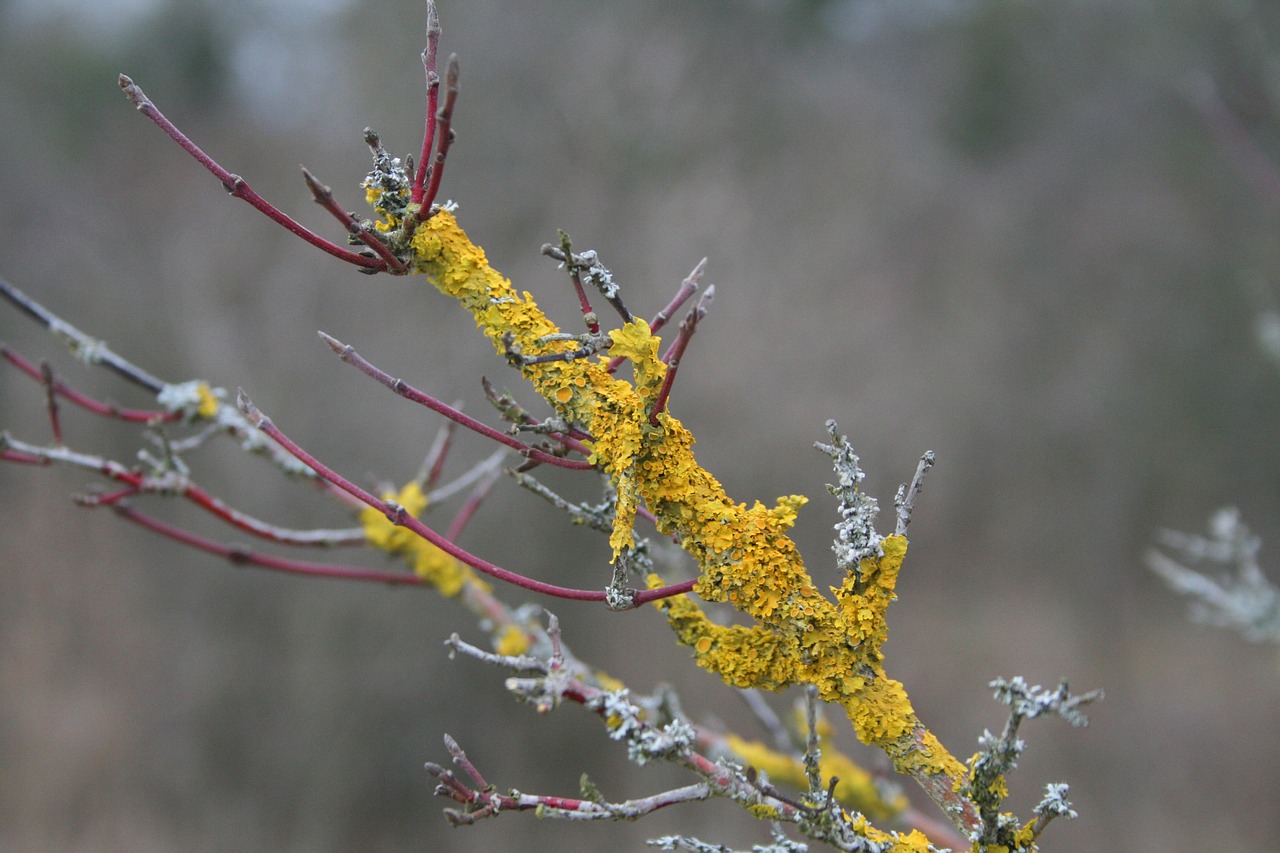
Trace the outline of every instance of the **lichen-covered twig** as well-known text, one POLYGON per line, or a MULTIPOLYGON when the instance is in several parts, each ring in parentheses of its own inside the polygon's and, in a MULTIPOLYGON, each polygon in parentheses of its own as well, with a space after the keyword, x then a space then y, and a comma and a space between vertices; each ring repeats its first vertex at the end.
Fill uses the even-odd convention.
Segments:
POLYGON ((1192 619, 1201 623, 1235 630, 1252 642, 1280 643, 1280 589, 1263 574, 1257 558, 1261 542, 1240 519, 1239 511, 1234 508, 1219 510, 1211 520, 1209 536, 1203 537, 1166 530, 1158 533, 1157 542, 1175 556, 1153 549, 1147 555, 1147 563, 1171 588, 1189 599, 1192 619))
POLYGON ((0 277, 0 295, 40 324, 66 344, 76 356, 86 364, 100 364, 125 379, 154 393, 160 393, 167 384, 136 365, 113 352, 105 343, 84 333, 4 279, 0 277))
POLYGON ((1034 842, 1050 821, 1057 816, 1076 817, 1065 797, 1068 786, 1064 784, 1049 784, 1033 820, 1020 825, 1013 816, 1000 811, 1001 804, 1008 795, 1006 776, 1015 766, 1026 745, 1017 735, 1023 720, 1049 715, 1058 716, 1075 726, 1087 725, 1087 719, 1080 709, 1104 697, 1102 691, 1096 690, 1080 695, 1071 694, 1065 681, 1053 690, 1029 686, 1022 677, 992 680, 996 700, 1010 708, 1009 718, 999 736, 986 731, 979 740, 981 751, 970 760, 968 778, 962 790, 978 806, 981 822, 971 838, 985 850, 1025 851, 1033 849, 1034 842))

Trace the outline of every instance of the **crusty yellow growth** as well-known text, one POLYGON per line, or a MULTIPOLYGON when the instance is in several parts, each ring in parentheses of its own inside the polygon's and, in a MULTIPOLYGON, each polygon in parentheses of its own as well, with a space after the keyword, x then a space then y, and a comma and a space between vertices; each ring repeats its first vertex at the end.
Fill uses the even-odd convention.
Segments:
POLYGON ((510 624, 501 630, 495 640, 495 652, 500 655, 511 656, 523 655, 529 648, 528 634, 516 624, 510 624))
MULTIPOLYGON (((915 716, 902 685, 883 673, 881 647, 887 636, 886 614, 908 544, 902 535, 885 538, 882 557, 870 557, 828 598, 815 587, 788 532, 805 497, 783 496, 774 507, 733 502, 715 478, 694 460, 692 434, 664 410, 651 425, 651 408, 667 368, 658 358, 659 340, 639 318, 612 332, 609 355, 520 366, 522 374, 557 414, 590 432, 591 461, 612 478, 619 497, 610 541, 615 557, 633 544, 632 527, 641 502, 655 515, 659 532, 675 535, 700 568, 697 594, 707 601, 728 602, 752 619, 751 626, 719 626, 687 595, 658 601, 681 642, 693 649, 698 662, 734 686, 776 689, 795 684, 814 684, 823 700, 843 706, 861 740, 884 749, 898 769, 919 778, 932 791, 942 791, 964 775, 964 767, 939 744, 915 716), (624 356, 633 363, 635 384, 614 377, 606 371, 607 357, 624 356)), ((546 340, 559 331, 526 293, 518 293, 460 228, 451 212, 441 210, 419 226, 411 239, 416 269, 427 274, 438 289, 464 306, 500 353, 515 351, 527 356, 571 351, 576 342, 546 340)))
MULTIPOLYGON (((874 821, 889 818, 901 813, 908 805, 906 797, 900 793, 891 800, 885 800, 880 794, 870 774, 836 747, 829 737, 820 737, 821 756, 818 767, 824 779, 839 778, 834 793, 840 803, 865 814, 874 821)), ((728 748, 744 763, 766 773, 773 783, 784 782, 803 789, 808 785, 803 763, 793 756, 775 750, 757 741, 748 741, 730 733, 726 738, 728 748)))
MULTIPOLYGON (((451 597, 458 594, 466 583, 479 584, 487 588, 487 584, 469 568, 434 545, 405 528, 394 525, 384 514, 371 507, 367 507, 359 514, 368 544, 394 554, 402 555, 416 575, 428 581, 444 596, 451 597)), ((384 500, 393 500, 402 506, 408 514, 417 518, 426 507, 428 501, 417 482, 410 482, 398 493, 383 494, 384 500)))
POLYGON ((196 411, 199 417, 205 419, 213 418, 216 414, 220 406, 220 402, 207 383, 201 382, 196 389, 200 401, 196 411))

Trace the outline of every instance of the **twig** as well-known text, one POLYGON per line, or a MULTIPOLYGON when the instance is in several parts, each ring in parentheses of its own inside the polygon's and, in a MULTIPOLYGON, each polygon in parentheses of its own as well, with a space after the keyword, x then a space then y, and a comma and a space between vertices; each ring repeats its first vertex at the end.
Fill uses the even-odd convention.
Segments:
POLYGON ((355 253, 323 238, 306 228, 257 194, 243 178, 228 171, 210 157, 175 126, 128 76, 120 74, 118 79, 121 89, 138 110, 159 127, 184 150, 221 181, 229 194, 244 201, 298 237, 337 258, 358 267, 379 271, 387 268, 384 261, 355 253))
POLYGON ((429 183, 422 196, 421 203, 415 214, 415 218, 421 222, 429 218, 443 177, 443 171, 449 148, 454 140, 455 135, 452 129, 452 117, 459 90, 459 62, 456 53, 449 56, 445 77, 445 98, 439 109, 436 121, 436 152, 428 170, 429 183))
POLYGON ((109 459, 72 450, 63 446, 40 447, 26 443, 5 434, 2 446, 45 464, 63 464, 93 472, 124 485, 124 489, 109 494, 81 496, 79 503, 88 506, 110 505, 127 496, 139 494, 168 494, 183 497, 220 520, 261 539, 289 545, 326 547, 363 544, 365 538, 362 528, 340 529, 292 530, 268 524, 231 507, 192 482, 184 475, 172 470, 160 475, 147 475, 109 459))
POLYGON ((424 406, 484 436, 514 449, 524 457, 560 467, 581 470, 592 470, 594 465, 583 460, 574 460, 558 457, 523 443, 473 418, 379 369, 361 356, 350 346, 344 344, 323 332, 318 332, 321 337, 341 360, 353 366, 404 398, 424 406))
MULTIPOLYGON (((494 463, 479 480, 471 494, 455 515, 445 535, 450 541, 456 541, 478 509, 483 500, 487 497, 493 486, 501 475, 501 469, 494 463)), ((502 452, 496 455, 501 458, 502 452)))
POLYGON ((667 365, 667 370, 658 393, 654 400, 649 418, 651 425, 658 425, 658 417, 665 408, 681 359, 696 328, 698 323, 705 315, 714 298, 715 288, 711 284, 699 299, 695 306, 681 323, 676 338, 663 358, 667 365))
MULTIPOLYGON (((581 275, 582 268, 573 261, 570 236, 561 229, 558 234, 560 240, 559 255, 574 287, 585 323, 591 335, 599 335, 600 329, 598 318, 591 305, 584 288, 581 275)), ((543 254, 548 254, 554 247, 546 243, 542 248, 543 254)))
POLYGON ((345 227, 348 233, 375 252, 385 263, 389 271, 398 275, 404 274, 408 271, 405 265, 382 240, 365 227, 351 214, 339 206, 336 202, 331 188, 321 183, 303 166, 302 171, 305 182, 312 193, 314 201, 327 211, 345 227))
POLYGON ((138 525, 196 549, 225 558, 238 565, 248 565, 280 572, 314 577, 382 583, 393 585, 422 586, 431 582, 410 572, 386 572, 355 567, 339 566, 287 559, 253 552, 241 548, 226 546, 164 522, 121 503, 113 506, 118 515, 138 525))
POLYGON ((438 96, 440 81, 436 68, 438 47, 441 31, 437 8, 434 0, 427 0, 426 45, 421 55, 425 73, 426 91, 425 125, 420 157, 413 179, 411 197, 413 203, 421 205, 423 200, 425 185, 436 134, 438 96))
MULTIPOLYGON (((650 331, 655 333, 664 327, 676 310, 696 292, 698 284, 704 274, 708 259, 704 257, 682 282, 672 300, 657 313, 650 322, 650 331)), ((609 373, 614 373, 626 358, 616 357, 609 362, 607 369, 609 373)))
MULTIPOLYGON (((236 403, 249 422, 270 437, 289 453, 323 479, 385 515, 394 525, 404 527, 461 562, 484 574, 519 587, 554 597, 584 601, 605 601, 606 591, 567 588, 535 580, 495 565, 461 548, 408 514, 403 507, 393 501, 380 499, 338 474, 299 446, 258 410, 244 392, 239 390, 236 403)), ((655 589, 636 590, 632 598, 633 607, 655 600, 685 593, 692 589, 696 580, 655 589)))
POLYGON ((49 418, 54 443, 59 446, 64 445, 57 401, 56 381, 54 376, 52 367, 48 361, 42 360, 40 367, 40 380, 44 393, 47 413, 49 418))
POLYGON ((921 458, 918 464, 917 469, 910 484, 901 486, 895 497, 895 504, 897 519, 895 531, 897 535, 905 535, 910 522, 916 499, 922 490, 924 477, 930 468, 935 464, 936 458, 933 451, 927 451, 921 458))
POLYGON ((75 355, 87 364, 101 364, 132 383, 139 385, 154 393, 158 393, 168 384, 114 353, 104 342, 91 337, 65 321, 10 283, 0 277, 0 294, 67 344, 75 355))
POLYGON ((148 424, 163 421, 172 421, 182 419, 182 411, 148 410, 121 408, 111 403, 105 402, 78 391, 60 380, 50 376, 51 382, 46 384, 42 368, 35 365, 8 347, 0 344, 0 356, 26 375, 45 384, 46 389, 66 398, 71 403, 96 415, 113 418, 127 422, 148 424))

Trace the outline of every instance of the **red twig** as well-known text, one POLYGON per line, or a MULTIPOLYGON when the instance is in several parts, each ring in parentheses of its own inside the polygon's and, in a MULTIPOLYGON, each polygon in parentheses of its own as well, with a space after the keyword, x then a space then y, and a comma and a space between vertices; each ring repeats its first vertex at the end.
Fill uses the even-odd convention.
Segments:
POLYGON ((305 182, 312 193, 314 201, 336 218, 350 233, 379 256, 385 263, 389 271, 395 274, 405 274, 407 269, 404 263, 400 261, 386 244, 366 228, 348 212, 342 209, 336 202, 330 187, 319 182, 304 166, 302 171, 305 182))
POLYGON ((438 44, 441 33, 441 29, 437 9, 433 0, 428 0, 427 7, 426 46, 421 55, 424 68, 426 84, 426 100, 424 133, 421 154, 412 184, 411 201, 416 204, 422 204, 436 133, 438 98, 440 80, 436 69, 438 44))
MULTIPOLYGON (((322 546, 361 545, 365 540, 362 530, 292 530, 265 523, 231 507, 176 472, 153 476, 126 467, 115 461, 61 447, 36 447, 3 434, 0 438, 0 448, 7 454, 0 457, 6 461, 30 464, 64 464, 94 472, 114 482, 122 484, 123 488, 106 494, 84 496, 78 500, 84 506, 109 505, 129 496, 148 493, 176 495, 184 498, 225 523, 265 540, 291 545, 322 546)), ((345 493, 337 493, 346 498, 345 493)))
POLYGON ((238 565, 249 565, 280 572, 307 576, 411 586, 421 586, 429 584, 427 580, 409 572, 387 572, 347 566, 339 566, 287 559, 256 553, 240 548, 226 546, 177 527, 123 505, 117 505, 113 508, 119 515, 136 524, 201 551, 225 558, 238 565))
POLYGON ((230 173, 210 157, 166 118, 135 83, 127 76, 121 73, 118 84, 136 108, 159 127, 182 148, 219 180, 231 195, 244 201, 295 235, 339 259, 358 267, 378 271, 387 269, 384 261, 355 253, 323 238, 306 228, 257 194, 240 176, 230 173))
POLYGON ((464 503, 456 513, 445 535, 450 541, 456 541, 459 537, 479 507, 501 475, 501 469, 495 466, 475 487, 464 503))
POLYGON ((457 425, 456 421, 449 420, 441 427, 425 459, 418 478, 425 491, 431 491, 439 481, 443 472, 443 467, 452 443, 453 434, 457 425))
POLYGON ((46 406, 51 426, 54 442, 58 446, 64 445, 59 415, 57 400, 56 382, 52 367, 47 360, 40 363, 40 380, 45 393, 46 406))
POLYGON ((569 235, 561 229, 559 233, 560 245, 558 252, 551 244, 545 244, 542 248, 543 254, 560 260, 564 265, 573 285, 580 304, 580 308, 589 332, 593 335, 598 335, 600 331, 598 319, 586 294, 581 275, 581 268, 575 261, 571 249, 571 243, 569 235))
POLYGON ((41 369, 6 346, 0 346, 0 356, 28 376, 45 384, 46 388, 65 398, 72 403, 95 414, 128 422, 145 423, 153 423, 161 421, 173 421, 181 419, 183 413, 176 411, 127 409, 91 397, 70 387, 60 380, 51 377, 51 381, 47 383, 41 369))
POLYGON ((425 221, 431 214, 431 208, 436 198, 442 180, 444 167, 447 155, 455 135, 452 129, 452 117, 458 94, 459 66, 458 57, 454 53, 448 60, 445 78, 445 98, 439 109, 436 121, 436 152, 429 168, 429 183, 422 196, 421 206, 416 212, 416 218, 420 221, 425 221))
POLYGON ((714 297, 714 285, 707 288, 694 307, 681 323, 675 340, 663 358, 668 367, 661 387, 654 401, 650 417, 650 424, 657 425, 659 415, 665 407, 679 366, 680 360, 700 320, 705 314, 714 297))
MULTIPOLYGON (((384 514, 393 524, 404 527, 465 564, 482 573, 522 588, 559 598, 584 601, 605 601, 606 591, 567 588, 541 582, 502 568, 464 550, 408 514, 403 507, 393 501, 382 500, 338 474, 299 446, 258 410, 241 389, 237 397, 237 405, 248 420, 323 479, 384 514)), ((684 593, 693 588, 697 581, 687 582, 662 588, 635 591, 632 600, 633 607, 658 599, 684 593)))
MULTIPOLYGON (((670 302, 654 316, 650 323, 651 332, 655 333, 665 326, 676 310, 696 292, 699 283, 705 271, 708 259, 704 257, 682 282, 676 293, 670 302)), ((611 373, 615 372, 626 358, 616 357, 610 361, 607 370, 611 373)))
POLYGON ((373 365, 357 353, 353 347, 344 344, 323 332, 318 333, 342 361, 350 364, 404 398, 424 406, 486 437, 512 448, 528 459, 570 469, 590 470, 594 467, 589 462, 558 457, 528 445, 467 415, 456 409, 392 376, 373 365))

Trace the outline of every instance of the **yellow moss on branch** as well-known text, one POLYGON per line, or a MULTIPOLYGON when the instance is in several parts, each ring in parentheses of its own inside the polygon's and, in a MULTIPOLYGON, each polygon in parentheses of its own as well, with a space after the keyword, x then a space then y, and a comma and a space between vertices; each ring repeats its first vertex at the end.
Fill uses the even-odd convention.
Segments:
MULTIPOLYGON (((651 424, 651 406, 667 370, 658 356, 659 342, 643 319, 612 331, 608 356, 518 365, 521 372, 558 415, 590 432, 591 461, 612 478, 618 497, 611 543, 615 557, 633 544, 632 526, 641 503, 655 515, 659 532, 675 535, 700 568, 696 593, 707 601, 727 602, 753 619, 750 626, 719 626, 710 620, 697 602, 685 596, 659 601, 680 642, 692 648, 700 665, 719 674, 730 685, 776 690, 792 684, 813 684, 823 700, 842 706, 861 740, 884 749, 899 770, 917 778, 939 798, 946 798, 953 781, 964 777, 964 766, 939 745, 917 718, 901 684, 883 673, 881 647, 888 633, 885 617, 908 544, 902 535, 885 538, 882 557, 869 557, 828 598, 815 587, 788 532, 806 498, 786 495, 774 506, 736 504, 693 456, 693 435, 664 410, 651 424), (606 369, 608 357, 622 356, 632 361, 635 384, 613 377, 606 369)), ((513 349, 526 356, 569 352, 578 346, 573 340, 551 340, 560 330, 542 313, 528 293, 518 293, 462 230, 451 212, 441 210, 419 226, 412 239, 416 269, 465 308, 501 354, 513 349)))
MULTIPOLYGON (((361 512, 359 518, 364 530, 366 541, 372 546, 404 558, 416 575, 431 583, 443 596, 450 597, 457 595, 465 584, 476 584, 488 590, 489 585, 470 568, 436 546, 405 528, 395 525, 381 511, 367 506, 361 512)), ((411 482, 398 492, 387 492, 382 499, 395 501, 410 515, 416 518, 426 509, 427 500, 418 483, 411 482)))
MULTIPOLYGON (((819 768, 823 778, 838 778, 834 794, 840 803, 865 814, 873 820, 881 820, 899 815, 909 804, 901 792, 888 801, 882 797, 873 776, 837 748, 828 734, 820 736, 819 745, 821 752, 819 768)), ((772 783, 785 783, 804 789, 808 784, 803 763, 797 757, 774 750, 757 741, 750 741, 729 733, 726 737, 726 745, 742 763, 766 773, 772 783)))

